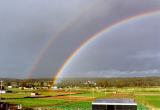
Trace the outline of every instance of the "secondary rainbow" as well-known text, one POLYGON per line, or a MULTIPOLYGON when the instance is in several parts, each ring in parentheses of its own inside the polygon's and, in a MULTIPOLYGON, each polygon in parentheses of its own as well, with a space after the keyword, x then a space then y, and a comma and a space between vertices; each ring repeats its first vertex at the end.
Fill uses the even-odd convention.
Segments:
POLYGON ((157 15, 155 14, 160 14, 160 9, 157 10, 151 11, 150 11, 139 14, 135 16, 131 16, 127 18, 114 23, 108 26, 96 33, 80 45, 68 58, 63 64, 59 70, 58 71, 56 75, 57 76, 54 76, 53 80, 55 85, 56 83, 56 82, 59 77, 64 70, 67 66, 68 65, 69 65, 79 52, 89 44, 95 40, 102 35, 104 34, 102 33, 110 32, 110 31, 115 29, 120 26, 124 25, 135 20, 142 19, 147 17, 157 15))
POLYGON ((35 60, 34 60, 32 65, 31 66, 28 71, 28 78, 29 80, 32 76, 34 72, 37 68, 37 66, 43 59, 45 55, 51 47, 54 42, 59 36, 63 35, 63 33, 67 30, 72 26, 73 26, 80 20, 82 16, 84 16, 85 13, 88 12, 97 5, 98 2, 99 4, 99 1, 95 0, 95 1, 81 11, 79 15, 78 13, 74 18, 70 20, 54 34, 54 36, 51 36, 48 41, 48 42, 43 45, 45 46, 43 46, 35 60))

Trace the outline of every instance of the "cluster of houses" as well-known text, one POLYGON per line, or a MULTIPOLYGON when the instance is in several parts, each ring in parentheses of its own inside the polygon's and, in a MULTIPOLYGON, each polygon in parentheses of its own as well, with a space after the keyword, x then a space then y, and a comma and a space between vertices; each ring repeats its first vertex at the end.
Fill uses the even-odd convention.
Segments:
MULTIPOLYGON (((0 94, 11 93, 13 92, 9 90, 5 90, 7 89, 3 86, 1 86, 0 93, 0 94)), ((9 86, 8 88, 10 88, 9 86)))
MULTIPOLYGON (((49 89, 58 90, 62 89, 62 88, 55 86, 51 86, 49 85, 41 87, 29 87, 31 88, 27 87, 19 87, 16 85, 14 85, 10 86, 12 85, 5 87, 5 84, 4 86, 3 81, 0 81, 0 94, 11 93, 13 92, 9 89, 16 88, 18 88, 22 90, 26 90, 29 89, 34 90, 41 89, 48 90, 49 89)), ((35 93, 31 93, 31 96, 38 95, 35 93)))
POLYGON ((83 83, 86 85, 92 85, 96 86, 97 85, 96 82, 92 81, 93 80, 89 80, 83 83))

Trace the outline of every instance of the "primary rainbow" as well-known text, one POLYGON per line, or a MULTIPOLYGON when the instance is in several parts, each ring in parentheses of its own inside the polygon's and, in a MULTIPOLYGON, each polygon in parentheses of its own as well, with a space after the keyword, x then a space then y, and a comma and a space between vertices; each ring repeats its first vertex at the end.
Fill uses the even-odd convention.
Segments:
POLYGON ((51 36, 46 44, 43 45, 45 46, 43 46, 35 60, 34 60, 32 65, 31 66, 28 71, 28 78, 29 80, 32 76, 34 72, 37 68, 37 65, 40 64, 40 63, 43 59, 45 55, 51 47, 55 40, 61 35, 68 29, 72 26, 73 26, 80 20, 82 16, 84 16, 85 13, 90 11, 91 9, 95 7, 95 5, 98 5, 96 4, 100 2, 96 0, 87 7, 83 9, 80 13, 81 14, 77 14, 75 17, 75 18, 72 19, 65 24, 64 25, 64 26, 59 29, 54 35, 55 36, 51 36))
POLYGON ((146 12, 133 16, 131 16, 127 18, 114 23, 108 26, 96 33, 80 45, 69 57, 63 64, 59 70, 58 71, 56 75, 53 79, 54 79, 54 83, 55 85, 58 78, 67 66, 68 65, 69 65, 76 56, 83 48, 87 47, 87 45, 91 43, 91 42, 95 40, 103 34, 107 32, 111 32, 109 31, 116 29, 118 27, 128 23, 134 21, 138 19, 142 19, 147 17, 157 15, 155 14, 160 14, 160 9, 156 9, 158 10, 154 10, 146 12))

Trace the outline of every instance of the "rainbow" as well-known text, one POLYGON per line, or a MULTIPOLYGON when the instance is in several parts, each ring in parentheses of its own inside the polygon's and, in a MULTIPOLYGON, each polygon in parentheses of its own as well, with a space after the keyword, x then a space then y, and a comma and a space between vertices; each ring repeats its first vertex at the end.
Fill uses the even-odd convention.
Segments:
POLYGON ((96 3, 98 3, 100 2, 96 0, 87 7, 83 9, 80 13, 81 14, 77 14, 74 18, 70 20, 54 34, 54 36, 51 36, 48 41, 48 42, 43 45, 45 46, 43 46, 35 60, 31 66, 28 71, 28 79, 29 79, 31 78, 33 73, 37 68, 38 64, 41 62, 45 55, 51 47, 55 40, 61 35, 68 29, 72 26, 74 26, 81 18, 84 14, 88 12, 98 4, 96 3))
POLYGON ((114 23, 108 26, 96 33, 80 45, 68 58, 63 64, 59 70, 58 71, 56 75, 57 76, 54 76, 53 80, 55 85, 57 81, 57 80, 61 74, 62 72, 63 74, 64 69, 67 68, 67 67, 74 59, 82 49, 87 47, 87 45, 91 43, 96 40, 96 39, 102 35, 107 32, 109 32, 115 29, 116 29, 116 28, 131 22, 136 20, 145 18, 150 16, 154 16, 155 15, 160 14, 160 9, 156 9, 158 10, 153 10, 148 12, 144 12, 135 16, 131 16, 127 18, 114 23))

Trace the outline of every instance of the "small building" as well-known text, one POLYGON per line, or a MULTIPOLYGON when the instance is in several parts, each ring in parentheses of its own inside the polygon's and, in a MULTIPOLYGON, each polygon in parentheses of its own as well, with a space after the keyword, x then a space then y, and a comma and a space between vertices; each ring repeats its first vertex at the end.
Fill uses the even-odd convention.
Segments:
POLYGON ((58 87, 57 86, 53 86, 52 89, 54 90, 58 90, 58 87))
POLYGON ((50 88, 48 86, 45 86, 41 88, 44 89, 48 90, 50 88))
POLYGON ((8 88, 12 88, 12 86, 8 86, 8 88))
POLYGON ((132 99, 99 99, 94 102, 92 102, 92 110, 137 110, 137 103, 134 103, 136 102, 132 99))
POLYGON ((37 96, 39 94, 34 92, 33 92, 32 91, 31 96, 37 96))
POLYGON ((0 94, 5 94, 6 92, 6 90, 0 90, 0 94))

